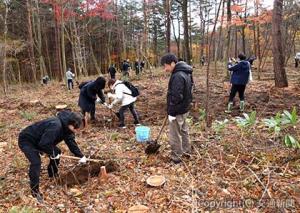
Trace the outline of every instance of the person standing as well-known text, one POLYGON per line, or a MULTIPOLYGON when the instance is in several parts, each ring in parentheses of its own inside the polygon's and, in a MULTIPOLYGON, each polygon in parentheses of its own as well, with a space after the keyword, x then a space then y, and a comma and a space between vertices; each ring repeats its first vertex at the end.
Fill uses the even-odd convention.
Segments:
POLYGON ((75 74, 71 71, 71 67, 70 69, 69 67, 66 73, 67 82, 68 88, 69 90, 73 89, 74 85, 73 83, 73 79, 75 76, 75 74))
POLYGON ((246 61, 246 57, 243 52, 238 55, 238 63, 234 65, 232 65, 231 60, 229 61, 228 70, 232 72, 231 75, 231 90, 229 98, 229 100, 227 108, 226 113, 231 113, 231 112, 233 105, 233 101, 235 96, 237 92, 239 93, 240 103, 240 111, 243 112, 245 107, 245 103, 244 98, 245 100, 244 94, 246 87, 247 83, 249 82, 250 76, 250 71, 251 67, 250 62, 246 61))
POLYGON ((111 79, 115 79, 116 74, 116 70, 114 64, 111 64, 108 70, 108 71, 110 75, 111 79))
POLYGON ((137 60, 136 60, 134 65, 135 67, 136 75, 138 76, 140 72, 140 62, 137 60))
POLYGON ((168 83, 167 102, 167 109, 169 124, 169 141, 171 148, 171 160, 176 164, 182 162, 181 158, 190 156, 191 150, 191 146, 189 140, 189 133, 187 121, 188 114, 192 100, 192 67, 182 61, 179 63, 177 58, 174 54, 168 53, 161 58, 161 63, 164 67, 164 71, 172 73, 168 83))
POLYGON ((129 59, 125 60, 124 61, 122 67, 122 73, 124 78, 127 79, 129 76, 129 72, 130 68, 129 59))

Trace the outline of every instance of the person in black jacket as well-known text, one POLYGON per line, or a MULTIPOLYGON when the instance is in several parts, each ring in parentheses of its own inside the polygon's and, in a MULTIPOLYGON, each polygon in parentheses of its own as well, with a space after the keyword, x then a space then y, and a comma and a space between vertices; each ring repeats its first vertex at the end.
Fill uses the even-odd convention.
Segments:
POLYGON ((106 80, 102 77, 98 77, 95 81, 91 81, 82 86, 80 90, 80 94, 78 104, 80 107, 83 115, 85 116, 87 111, 88 113, 89 111, 91 118, 91 120, 94 121, 96 120, 95 115, 95 105, 97 98, 97 94, 100 99, 99 101, 102 103, 105 103, 105 98, 102 90, 105 88, 106 80))
POLYGON ((41 202, 43 198, 39 190, 39 179, 41 167, 41 161, 40 154, 45 153, 49 156, 50 160, 48 167, 48 173, 49 177, 56 177, 58 173, 58 168, 61 151, 57 146, 63 139, 71 152, 77 157, 81 158, 79 162, 82 163, 86 163, 86 157, 82 153, 75 141, 75 134, 76 130, 83 126, 83 118, 80 114, 69 111, 62 111, 55 117, 49 118, 35 123, 27 127, 20 132, 18 140, 19 147, 29 161, 30 162, 29 173, 31 192, 32 196, 37 198, 41 202))
POLYGON ((126 60, 125 59, 122 65, 122 73, 124 80, 128 80, 127 79, 129 76, 129 72, 131 68, 130 64, 129 63, 129 59, 126 60))
POLYGON ((113 64, 111 64, 108 70, 108 71, 110 75, 111 79, 115 79, 116 74, 116 70, 113 64))
POLYGON ((175 163, 181 163, 181 156, 189 156, 191 150, 191 146, 189 142, 189 135, 187 121, 186 121, 192 100, 192 67, 185 63, 184 61, 178 62, 177 57, 174 55, 169 53, 161 58, 161 63, 164 67, 164 70, 171 73, 171 75, 168 86, 167 101, 167 110, 169 122, 169 140, 171 147, 172 152, 171 155, 171 160, 175 163))

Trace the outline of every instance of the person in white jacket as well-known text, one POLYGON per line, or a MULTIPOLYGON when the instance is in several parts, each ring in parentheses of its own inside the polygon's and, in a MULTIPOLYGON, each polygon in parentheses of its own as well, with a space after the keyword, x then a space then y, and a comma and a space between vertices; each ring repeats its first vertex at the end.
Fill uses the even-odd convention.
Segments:
POLYGON ((108 86, 111 90, 115 92, 115 94, 108 93, 108 97, 114 99, 112 103, 108 106, 111 109, 116 103, 121 102, 121 107, 118 112, 117 115, 119 118, 120 123, 119 126, 121 128, 126 128, 124 120, 125 120, 124 116, 124 112, 128 109, 129 109, 134 119, 134 124, 136 125, 140 125, 138 115, 135 109, 134 104, 138 97, 134 97, 130 94, 132 94, 131 90, 123 83, 123 81, 112 79, 111 78, 108 82, 108 86))
POLYGON ((76 74, 72 73, 71 68, 68 68, 67 72, 66 73, 67 82, 68 88, 69 90, 73 89, 74 85, 73 82, 73 78, 76 76, 74 75, 76 74))

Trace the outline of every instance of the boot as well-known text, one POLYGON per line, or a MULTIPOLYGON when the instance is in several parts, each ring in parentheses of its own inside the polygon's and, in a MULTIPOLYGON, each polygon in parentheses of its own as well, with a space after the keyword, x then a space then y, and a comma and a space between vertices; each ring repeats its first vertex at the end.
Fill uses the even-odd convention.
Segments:
POLYGON ((244 101, 240 101, 240 112, 244 112, 245 104, 245 102, 244 101))
POLYGON ((228 109, 224 112, 228 113, 231 113, 232 108, 233 104, 233 102, 229 102, 227 108, 228 109))

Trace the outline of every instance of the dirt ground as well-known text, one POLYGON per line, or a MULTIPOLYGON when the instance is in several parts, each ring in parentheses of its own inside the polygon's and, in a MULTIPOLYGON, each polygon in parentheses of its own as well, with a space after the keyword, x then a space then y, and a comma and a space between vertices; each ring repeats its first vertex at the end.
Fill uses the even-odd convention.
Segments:
MULTIPOLYGON (((219 66, 216 74, 211 77, 210 112, 213 120, 231 119, 223 131, 218 133, 205 127, 202 111, 205 106, 206 96, 205 75, 206 67, 196 67, 194 71, 195 87, 193 108, 190 114, 190 137, 193 147, 192 159, 183 159, 183 164, 177 165, 170 163, 169 156, 170 149, 167 138, 168 129, 165 129, 159 142, 163 144, 158 155, 148 156, 144 154, 145 144, 135 142, 135 130, 130 113, 126 114, 127 129, 117 129, 118 123, 113 114, 101 105, 97 105, 96 114, 98 122, 91 124, 75 138, 84 153, 107 162, 112 161, 117 165, 109 170, 108 180, 98 178, 99 167, 94 165, 86 165, 84 169, 79 168, 76 161, 68 159, 61 159, 60 172, 63 182, 47 178, 47 156, 42 157, 41 190, 45 199, 44 204, 39 204, 30 195, 27 172, 28 163, 17 144, 18 133, 21 129, 34 122, 56 114, 55 104, 67 104, 72 111, 79 111, 77 104, 79 89, 76 88, 69 92, 64 84, 52 81, 48 86, 34 85, 11 86, 8 96, 0 96, 0 212, 6 212, 12 208, 28 206, 38 211, 53 212, 126 212, 132 205, 141 204, 149 207, 149 212, 190 212, 219 211, 218 202, 224 201, 231 202, 232 207, 223 208, 222 212, 297 212, 300 208, 300 179, 299 152, 285 146, 281 138, 274 138, 269 131, 258 124, 249 131, 243 131, 235 125, 234 118, 242 115, 238 111, 238 100, 233 114, 229 115, 224 112, 228 100, 229 84, 224 82, 225 72, 219 66), (167 181, 161 188, 148 187, 145 181, 148 177, 157 174, 165 175, 167 181), (74 181, 81 175, 85 176, 80 183, 74 181), (72 184, 60 184, 68 182, 65 177, 71 178, 72 184)), ((295 70, 291 64, 287 69, 290 82, 290 87, 282 89, 275 88, 272 80, 254 80, 246 88, 246 112, 250 113, 254 109, 257 113, 257 119, 268 118, 283 110, 291 110, 294 106, 299 113, 300 103, 299 70, 295 70)), ((155 138, 166 114, 166 91, 169 76, 160 70, 153 70, 152 74, 142 74, 139 78, 133 77, 132 82, 140 87, 141 95, 138 99, 136 107, 141 119, 141 124, 151 127, 151 137, 155 138)), ((262 73, 262 79, 272 79, 272 74, 269 69, 262 73)), ((59 146, 64 154, 71 155, 66 146, 62 142, 59 146)), ((300 140, 299 125, 293 130, 294 136, 300 140)), ((256 79, 256 70, 252 70, 256 79)))

